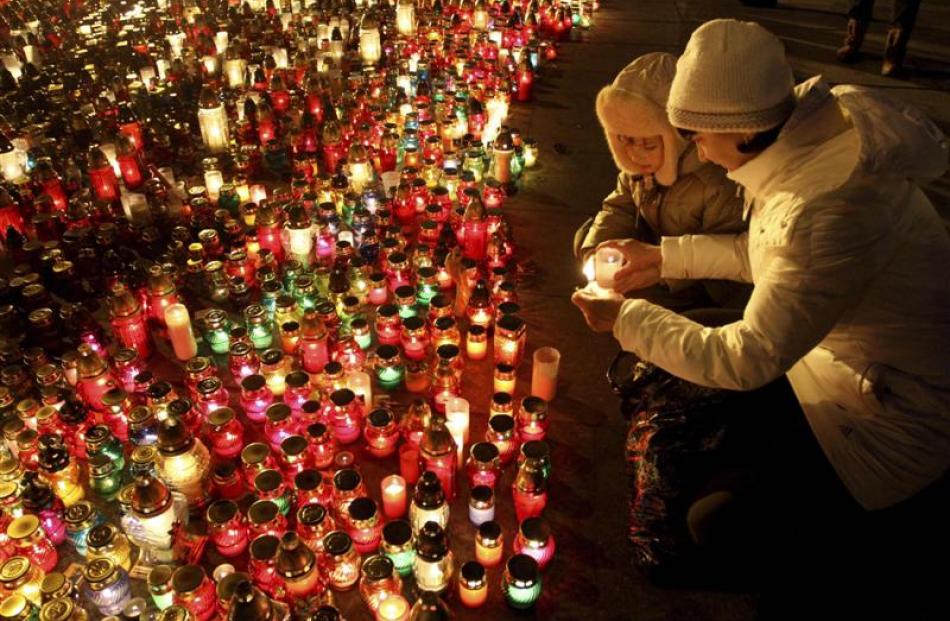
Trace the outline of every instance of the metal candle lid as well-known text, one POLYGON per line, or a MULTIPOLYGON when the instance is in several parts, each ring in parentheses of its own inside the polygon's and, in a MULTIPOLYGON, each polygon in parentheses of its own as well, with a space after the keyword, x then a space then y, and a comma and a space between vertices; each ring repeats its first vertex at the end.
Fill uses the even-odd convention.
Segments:
POLYGON ((539 578, 539 570, 537 562, 533 557, 522 554, 516 554, 509 559, 506 565, 507 573, 511 580, 512 585, 517 588, 532 588, 537 585, 539 578))

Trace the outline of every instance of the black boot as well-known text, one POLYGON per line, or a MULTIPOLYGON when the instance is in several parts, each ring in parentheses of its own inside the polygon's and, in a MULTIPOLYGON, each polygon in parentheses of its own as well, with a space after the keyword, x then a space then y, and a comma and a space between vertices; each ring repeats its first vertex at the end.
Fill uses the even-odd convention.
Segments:
POLYGON ((860 49, 863 43, 868 27, 868 22, 853 19, 849 19, 844 44, 837 52, 837 56, 840 61, 846 63, 852 63, 857 62, 860 58, 860 49))
POLYGON ((903 69, 903 63, 906 52, 907 43, 909 39, 909 32, 905 29, 898 27, 891 27, 888 32, 881 73, 884 76, 892 77, 900 74, 903 69))

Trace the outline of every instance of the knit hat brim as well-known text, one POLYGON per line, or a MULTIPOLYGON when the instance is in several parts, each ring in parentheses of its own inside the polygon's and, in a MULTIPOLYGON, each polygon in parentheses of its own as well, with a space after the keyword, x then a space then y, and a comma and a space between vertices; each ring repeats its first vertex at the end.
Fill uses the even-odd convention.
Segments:
POLYGON ((697 112, 671 106, 667 109, 670 123, 677 128, 698 132, 721 133, 744 133, 765 131, 776 127, 786 121, 795 107, 795 100, 793 95, 774 106, 761 110, 737 113, 719 112, 697 112))

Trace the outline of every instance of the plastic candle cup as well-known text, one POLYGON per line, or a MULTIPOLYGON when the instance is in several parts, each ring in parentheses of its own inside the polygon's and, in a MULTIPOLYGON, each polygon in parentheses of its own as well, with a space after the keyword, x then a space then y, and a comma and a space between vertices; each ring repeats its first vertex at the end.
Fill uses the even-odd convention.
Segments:
POLYGON ((598 286, 606 290, 613 290, 614 276, 621 266, 623 261, 623 254, 618 250, 614 248, 602 248, 596 251, 594 263, 595 280, 598 286))
POLYGON ((402 476, 393 474, 386 477, 382 480, 381 485, 384 513, 387 519, 393 520, 401 518, 405 515, 407 502, 406 491, 406 481, 402 476))
POLYGON ((496 521, 488 521, 481 524, 478 528, 475 539, 475 556, 479 563, 486 567, 493 567, 498 565, 502 560, 504 544, 502 529, 496 521))
POLYGON ((560 358, 560 352, 552 347, 542 347, 535 351, 533 357, 532 383, 531 394, 548 402, 555 399, 560 358))
POLYGON ((192 330, 191 321, 186 307, 182 304, 177 303, 169 306, 165 311, 165 321, 168 332, 176 357, 183 362, 197 355, 197 345, 192 330))
POLYGON ((463 430, 462 438, 464 443, 467 443, 469 439, 470 413, 470 407, 469 403, 466 399, 459 397, 452 397, 446 401, 445 411, 447 424, 455 425, 459 425, 463 430))
POLYGON ((419 453, 418 449, 410 444, 404 444, 399 447, 400 469, 401 474, 408 484, 413 484, 418 480, 420 475, 419 466, 419 453))
POLYGON ((466 421, 457 418, 451 421, 446 421, 445 425, 456 445, 456 467, 461 467, 464 459, 464 436, 467 429, 466 421))
POLYGON ((468 608, 478 608, 485 604, 487 597, 487 583, 485 567, 476 561, 468 561, 462 565, 458 578, 460 601, 468 608))
POLYGON ((516 609, 527 609, 532 607, 541 596, 541 580, 537 563, 532 557, 521 554, 517 554, 508 559, 502 580, 502 588, 508 605, 516 609))

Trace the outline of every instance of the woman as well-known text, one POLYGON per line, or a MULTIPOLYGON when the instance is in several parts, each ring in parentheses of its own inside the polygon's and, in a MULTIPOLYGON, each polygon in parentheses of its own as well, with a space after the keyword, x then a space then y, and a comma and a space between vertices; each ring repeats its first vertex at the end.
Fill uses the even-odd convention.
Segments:
MULTIPOLYGON (((627 238, 657 244, 661 236, 676 236, 692 233, 737 233, 745 230, 735 186, 717 166, 700 162, 692 145, 681 138, 667 120, 665 106, 675 71, 675 56, 665 53, 650 53, 636 59, 623 69, 612 83, 601 90, 596 101, 596 110, 619 173, 615 190, 604 200, 600 211, 580 228, 575 236, 575 255, 585 264, 593 262, 593 252, 602 241, 615 240, 621 246, 627 238)), ((710 305, 741 308, 749 296, 747 286, 719 281, 667 280, 634 294, 670 308, 682 309, 710 305)), ((613 288, 620 293, 632 292, 630 284, 619 279, 613 288)))
MULTIPOLYGON (((740 321, 712 329, 642 300, 610 301, 574 296, 593 329, 610 330, 626 349, 680 377, 702 385, 749 391, 768 385, 769 394, 749 416, 753 429, 738 467, 754 474, 743 484, 709 491, 691 509, 690 528, 698 542, 716 544, 721 533, 742 534, 739 524, 772 526, 771 557, 781 563, 806 551, 826 550, 811 563, 808 577, 821 590, 838 588, 845 577, 864 576, 862 591, 876 597, 903 592, 897 584, 921 566, 903 555, 931 552, 948 543, 944 530, 928 522, 947 514, 913 507, 945 507, 945 476, 950 460, 950 266, 950 242, 944 224, 916 181, 939 176, 947 169, 948 144, 938 129, 918 113, 861 87, 829 87, 818 77, 796 86, 780 40, 756 24, 717 19, 696 29, 679 61, 667 108, 671 122, 691 136, 702 158, 720 164, 744 190, 750 230, 739 236, 687 236, 625 247, 627 279, 646 287, 661 277, 726 278, 754 282, 753 293, 740 321), (833 558, 869 560, 837 573, 826 552, 849 541, 865 542, 833 558), (872 524, 901 524, 897 527, 865 531, 872 524), (896 534, 900 543, 893 547, 884 539, 896 534), (882 589, 876 583, 885 577, 894 581, 882 589), (781 389, 784 374, 793 390, 781 389)), ((867 595, 850 605, 872 601, 867 595)))

